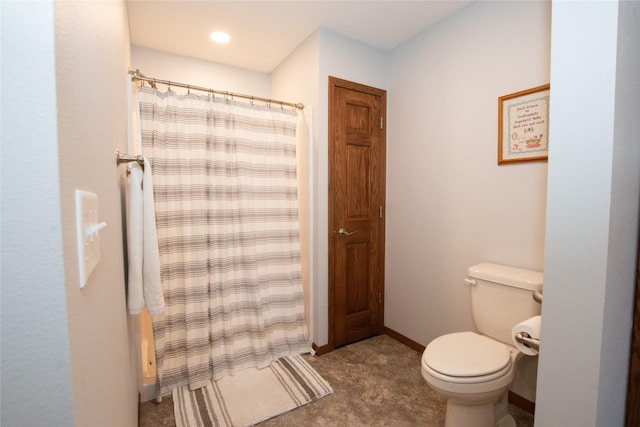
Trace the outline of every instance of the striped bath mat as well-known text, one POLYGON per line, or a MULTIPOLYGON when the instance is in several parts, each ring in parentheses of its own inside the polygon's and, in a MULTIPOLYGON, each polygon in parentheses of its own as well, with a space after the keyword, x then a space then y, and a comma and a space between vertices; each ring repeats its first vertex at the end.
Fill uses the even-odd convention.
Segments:
POLYGON ((192 391, 187 386, 176 389, 173 393, 176 427, 217 426, 249 426, 281 414, 316 400, 333 392, 331 386, 300 356, 288 356, 280 359, 263 369, 247 369, 217 381, 209 382, 205 387, 192 391))

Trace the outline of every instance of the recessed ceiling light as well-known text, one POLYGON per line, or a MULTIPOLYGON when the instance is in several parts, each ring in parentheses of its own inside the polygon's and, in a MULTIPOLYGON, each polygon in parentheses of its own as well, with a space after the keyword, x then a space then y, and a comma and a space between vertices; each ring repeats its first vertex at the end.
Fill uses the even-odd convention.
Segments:
POLYGON ((210 34, 210 38, 214 41, 218 43, 228 43, 231 39, 230 35, 224 32, 219 31, 215 31, 210 34))

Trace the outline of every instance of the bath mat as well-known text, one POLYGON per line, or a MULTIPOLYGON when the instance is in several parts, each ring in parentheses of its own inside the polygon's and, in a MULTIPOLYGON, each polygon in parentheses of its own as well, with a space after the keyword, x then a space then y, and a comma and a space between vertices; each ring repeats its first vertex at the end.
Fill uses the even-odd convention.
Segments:
POLYGON ((263 369, 247 369, 217 381, 211 381, 205 387, 192 391, 186 386, 174 390, 173 395, 176 427, 217 426, 223 427, 232 426, 250 426, 314 401, 333 392, 331 386, 300 356, 288 356, 280 359, 263 369))

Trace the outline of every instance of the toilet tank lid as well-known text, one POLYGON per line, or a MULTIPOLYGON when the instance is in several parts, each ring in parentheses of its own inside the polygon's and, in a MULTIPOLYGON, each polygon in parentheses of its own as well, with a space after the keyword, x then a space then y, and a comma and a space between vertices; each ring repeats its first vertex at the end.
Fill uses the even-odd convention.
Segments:
POLYGON ((482 263, 469 267, 468 272, 469 277, 515 287, 535 291, 541 291, 543 283, 543 273, 541 272, 502 265, 489 263, 482 263))

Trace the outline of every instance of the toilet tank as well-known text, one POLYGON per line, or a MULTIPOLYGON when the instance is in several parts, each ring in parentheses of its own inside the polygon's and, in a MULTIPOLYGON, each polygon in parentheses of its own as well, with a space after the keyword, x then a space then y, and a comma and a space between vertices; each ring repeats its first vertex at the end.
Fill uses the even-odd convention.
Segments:
POLYGON ((465 281, 471 285, 471 299, 473 320, 480 333, 491 337, 512 346, 511 332, 514 325, 533 316, 540 315, 541 305, 533 300, 533 291, 542 291, 543 279, 543 272, 534 271, 496 264, 485 263, 472 266, 468 270, 468 279, 465 281))

